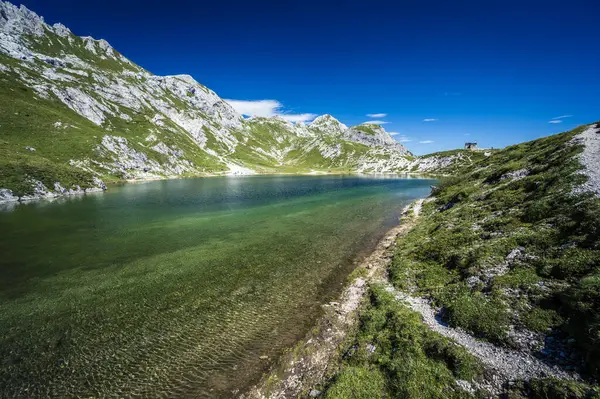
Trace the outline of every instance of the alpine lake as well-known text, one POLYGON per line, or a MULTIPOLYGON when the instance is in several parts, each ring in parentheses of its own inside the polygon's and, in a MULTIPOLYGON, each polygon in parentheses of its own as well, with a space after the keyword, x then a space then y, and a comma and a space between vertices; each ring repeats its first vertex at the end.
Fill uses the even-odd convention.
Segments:
POLYGON ((24 204, 0 211, 0 392, 2 397, 234 397, 259 379, 280 354, 306 335, 322 312, 322 305, 339 295, 352 269, 372 250, 388 229, 398 224, 401 210, 413 200, 427 196, 436 180, 390 176, 347 176, 263 176, 221 177, 158 181, 112 186, 108 192, 24 204))

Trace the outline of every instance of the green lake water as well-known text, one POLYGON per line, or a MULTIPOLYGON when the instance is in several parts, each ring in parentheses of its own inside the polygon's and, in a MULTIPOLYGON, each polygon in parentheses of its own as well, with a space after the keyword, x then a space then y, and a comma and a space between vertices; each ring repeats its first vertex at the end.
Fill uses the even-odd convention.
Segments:
POLYGON ((320 314, 322 304, 338 295, 347 276, 360 258, 369 252, 386 231, 397 223, 400 210, 411 201, 428 195, 433 180, 380 177, 333 176, 260 176, 193 179, 151 182, 112 187, 109 192, 22 205, 0 214, 0 397, 229 397, 255 383, 280 353, 305 335, 320 314))

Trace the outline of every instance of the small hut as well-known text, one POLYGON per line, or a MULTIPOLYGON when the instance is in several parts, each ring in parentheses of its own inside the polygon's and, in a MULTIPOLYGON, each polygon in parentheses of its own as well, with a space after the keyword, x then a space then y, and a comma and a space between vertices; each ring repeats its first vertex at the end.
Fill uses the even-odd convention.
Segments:
POLYGON ((473 150, 477 149, 477 142, 466 142, 464 146, 465 149, 468 150, 473 150))

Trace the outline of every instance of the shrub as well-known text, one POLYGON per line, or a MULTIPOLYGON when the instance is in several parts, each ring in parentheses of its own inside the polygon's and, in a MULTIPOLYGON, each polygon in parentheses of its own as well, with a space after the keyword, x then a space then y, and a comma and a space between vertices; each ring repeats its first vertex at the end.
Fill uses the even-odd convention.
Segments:
POLYGON ((501 302, 498 298, 493 296, 487 297, 479 292, 472 294, 464 291, 460 296, 442 299, 447 311, 447 318, 449 323, 453 326, 460 327, 478 336, 484 337, 494 342, 504 342, 507 337, 507 329, 510 319, 505 304, 501 302))
POLYGON ((592 388, 586 384, 573 381, 567 381, 550 378, 545 379, 537 379, 530 381, 528 396, 533 399, 585 399, 600 398, 600 391, 596 388, 592 388))
POLYGON ((562 318, 558 315, 556 311, 551 309, 544 309, 536 307, 526 313, 522 316, 521 320, 526 327, 531 330, 539 332, 544 333, 548 328, 557 326, 562 323, 562 318))

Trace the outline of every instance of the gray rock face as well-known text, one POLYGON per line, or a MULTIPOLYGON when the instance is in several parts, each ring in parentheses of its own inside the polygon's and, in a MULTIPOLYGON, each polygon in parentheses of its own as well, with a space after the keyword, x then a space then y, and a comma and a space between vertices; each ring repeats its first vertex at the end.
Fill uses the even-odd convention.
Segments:
POLYGON ((17 201, 19 200, 18 196, 14 195, 12 191, 8 189, 0 188, 0 202, 10 202, 17 201))
POLYGON ((93 177, 93 186, 84 189, 79 186, 75 186, 68 188, 63 187, 60 182, 55 182, 51 190, 40 181, 30 178, 27 181, 33 192, 19 197, 11 190, 3 188, 0 188, 0 204, 15 202, 24 202, 45 199, 53 199, 57 197, 71 195, 79 195, 94 192, 101 192, 106 190, 107 188, 103 181, 97 177, 93 177))
POLYGON ((503 181, 508 179, 513 180, 518 180, 523 178, 529 175, 530 171, 526 169, 521 169, 511 172, 510 172, 502 176, 501 175, 500 181, 503 181))
POLYGON ((340 136, 348 129, 346 125, 343 124, 329 114, 325 114, 314 119, 308 126, 311 129, 328 135, 335 136, 340 136))
POLYGON ((350 128, 344 132, 344 137, 351 141, 360 143, 372 147, 386 147, 395 148, 407 155, 408 151, 404 146, 392 138, 381 126, 375 125, 361 125, 350 128), (364 130, 368 130, 374 133, 367 132, 364 130))
MULTIPOLYGON (((118 52, 105 40, 88 37, 78 37, 62 24, 48 25, 43 18, 23 6, 17 7, 5 1, 0 0, 0 54, 10 57, 15 61, 0 67, 0 73, 31 89, 32 101, 43 99, 52 101, 60 112, 72 112, 75 117, 67 124, 63 121, 36 121, 67 133, 73 129, 90 130, 90 155, 82 159, 75 154, 68 164, 99 176, 107 173, 128 179, 161 178, 193 174, 255 174, 258 165, 267 165, 268 172, 284 166, 321 171, 336 168, 363 173, 393 173, 406 171, 410 164, 408 150, 389 135, 382 127, 368 124, 369 131, 361 130, 361 126, 349 128, 331 115, 321 115, 308 125, 288 122, 277 117, 245 119, 214 92, 187 75, 157 76, 134 64, 118 52)), ((27 148, 31 152, 46 153, 34 139, 27 148)), ((63 192, 58 187, 52 187, 46 192, 63 192)), ((58 182, 66 191, 73 190, 58 182)))
POLYGON ((26 7, 22 5, 18 7, 8 2, 1 1, 0 4, 0 32, 8 34, 32 34, 38 36, 43 35, 47 25, 44 23, 44 19, 26 7))

